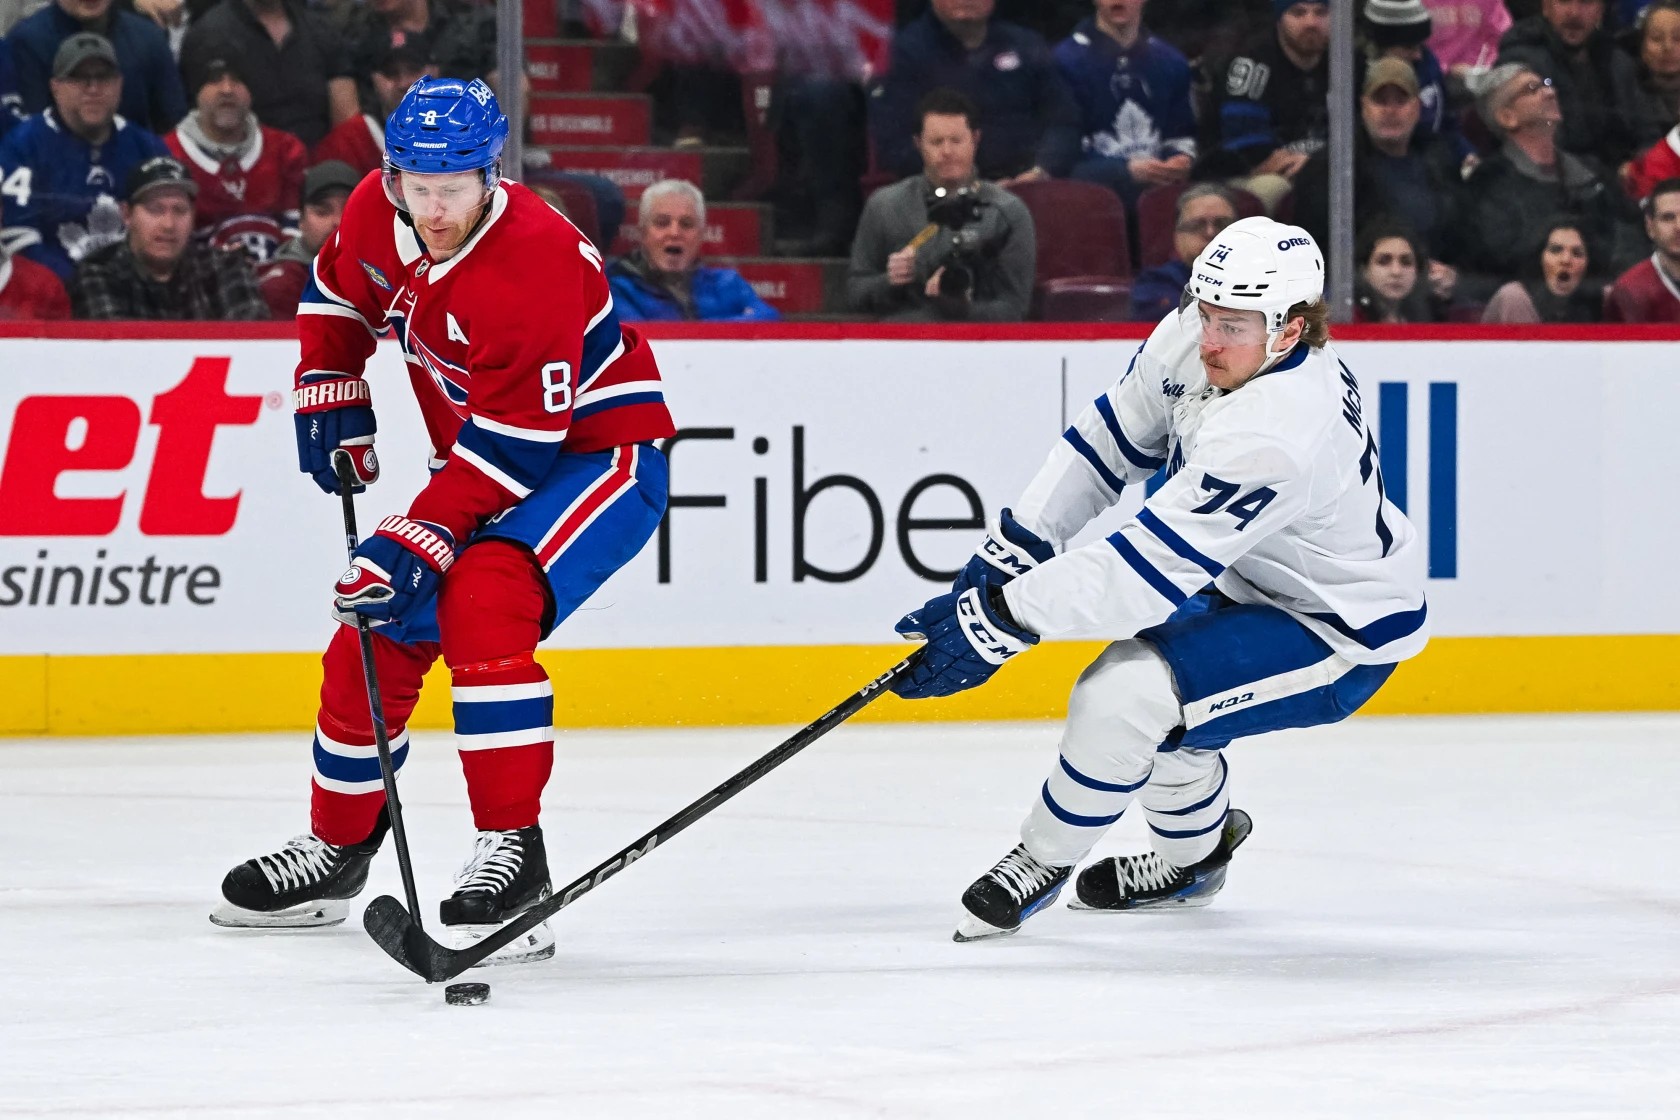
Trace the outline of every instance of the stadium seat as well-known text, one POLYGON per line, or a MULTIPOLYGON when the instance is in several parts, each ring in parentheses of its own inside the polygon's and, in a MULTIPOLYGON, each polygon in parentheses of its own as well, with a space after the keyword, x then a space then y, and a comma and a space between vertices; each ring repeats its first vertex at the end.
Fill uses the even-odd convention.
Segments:
POLYGON ((1037 245, 1036 281, 1040 287, 1052 279, 1067 277, 1098 277, 1126 279, 1132 276, 1124 207, 1119 198, 1108 188, 1095 184, 1069 180, 1043 180, 1024 183, 1012 188, 1033 216, 1037 245))
POLYGON ((1129 321, 1131 286, 1127 281, 1111 277, 1065 277, 1051 280, 1044 284, 1041 299, 1040 318, 1045 321, 1066 322, 1120 322, 1129 321))

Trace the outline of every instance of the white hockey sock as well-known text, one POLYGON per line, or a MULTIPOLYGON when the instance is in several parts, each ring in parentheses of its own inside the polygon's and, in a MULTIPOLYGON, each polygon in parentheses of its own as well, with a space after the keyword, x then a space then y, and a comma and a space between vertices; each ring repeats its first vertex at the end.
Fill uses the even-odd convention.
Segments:
POLYGON ((1179 722, 1181 710, 1166 663, 1147 643, 1131 640, 1112 644, 1088 667, 1074 687, 1059 757, 1022 825, 1022 841, 1034 857, 1051 866, 1068 866, 1081 860, 1120 816, 1149 777, 1156 758, 1156 748, 1179 722))
POLYGON ((1228 766, 1219 750, 1182 749, 1158 755, 1151 779, 1139 795, 1151 829, 1154 850, 1169 863, 1181 867, 1196 863, 1211 853, 1217 845, 1229 805, 1228 766))

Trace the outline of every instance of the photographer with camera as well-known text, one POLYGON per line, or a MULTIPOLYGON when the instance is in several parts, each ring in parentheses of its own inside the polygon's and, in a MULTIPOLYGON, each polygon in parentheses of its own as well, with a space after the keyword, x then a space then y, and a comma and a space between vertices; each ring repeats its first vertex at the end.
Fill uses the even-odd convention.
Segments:
POLYGON ((923 172, 876 192, 867 202, 852 249, 848 294, 850 308, 897 322, 974 321, 1005 322, 1026 318, 1036 266, 1036 241, 1032 220, 1022 201, 999 186, 977 179, 975 158, 980 136, 977 107, 965 94, 949 88, 929 92, 918 104, 915 143, 923 161, 923 172))

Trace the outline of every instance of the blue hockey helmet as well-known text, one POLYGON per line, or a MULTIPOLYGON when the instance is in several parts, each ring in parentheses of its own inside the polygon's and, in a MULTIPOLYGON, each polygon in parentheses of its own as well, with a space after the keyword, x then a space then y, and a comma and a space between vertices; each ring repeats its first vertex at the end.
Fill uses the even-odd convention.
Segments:
POLYGON ((411 86, 386 124, 384 160, 388 185, 396 170, 425 174, 447 174, 477 170, 483 171, 487 191, 499 183, 501 154, 510 129, 492 90, 481 80, 466 81, 423 77, 411 86))

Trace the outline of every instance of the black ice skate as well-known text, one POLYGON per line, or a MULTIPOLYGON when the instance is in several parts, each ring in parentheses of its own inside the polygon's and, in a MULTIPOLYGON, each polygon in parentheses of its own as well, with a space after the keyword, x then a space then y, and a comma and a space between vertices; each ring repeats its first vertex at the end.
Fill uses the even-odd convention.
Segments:
MULTIPOLYGON (((440 904, 440 922, 451 930, 455 949, 463 949, 495 932, 497 928, 549 896, 551 888, 541 827, 535 825, 515 831, 479 831, 472 856, 457 876, 455 893, 440 904)), ((555 953, 555 941, 550 927, 545 921, 481 962, 479 966, 519 963, 547 959, 555 953)))
POLYGON ((293 837, 279 852, 251 859, 229 871, 222 884, 223 901, 209 916, 214 925, 237 928, 301 928, 342 924, 348 915, 348 900, 359 894, 365 885, 370 866, 388 828, 388 817, 382 809, 372 834, 362 843, 344 846, 331 845, 310 834, 293 837))
POLYGON ((1094 863, 1079 874, 1076 881, 1076 898, 1068 904, 1074 910, 1136 911, 1207 906, 1224 885, 1227 868, 1234 850, 1248 838, 1252 827, 1248 813, 1234 808, 1227 813, 1219 844, 1206 858, 1186 867, 1173 866, 1153 852, 1135 856, 1111 857, 1094 863))
POLYGON ((953 937, 958 943, 1013 934, 1025 919, 1054 900, 1069 876, 1072 867, 1051 867, 1041 863, 1018 844, 987 873, 975 881, 961 897, 965 912, 953 937))

